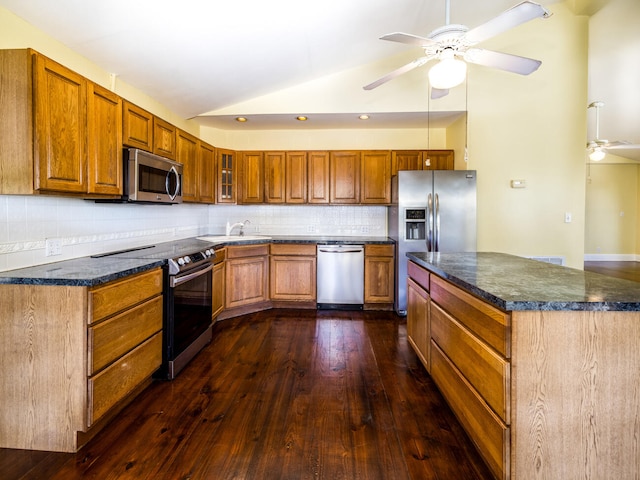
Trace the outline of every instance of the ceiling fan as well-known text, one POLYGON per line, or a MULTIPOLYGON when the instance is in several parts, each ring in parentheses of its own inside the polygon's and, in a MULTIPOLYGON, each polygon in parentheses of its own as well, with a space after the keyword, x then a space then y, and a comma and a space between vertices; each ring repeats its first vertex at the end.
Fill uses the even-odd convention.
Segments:
POLYGON ((640 149, 640 145, 634 145, 627 141, 616 141, 610 142, 605 139, 601 139, 599 133, 599 111, 605 104, 601 101, 596 101, 589 104, 587 108, 595 108, 595 139, 588 142, 587 145, 589 159, 593 161, 598 161, 603 160, 608 150, 613 150, 614 155, 626 156, 622 153, 615 152, 615 150, 635 150, 640 149))
POLYGON ((479 43, 535 18, 546 18, 551 15, 544 7, 532 1, 524 1, 485 23, 470 30, 464 25, 450 24, 450 0, 445 0, 445 25, 432 31, 426 38, 410 34, 397 32, 384 35, 381 39, 418 46, 424 49, 425 55, 395 70, 362 88, 371 90, 402 74, 421 66, 434 59, 440 61, 429 70, 429 81, 432 87, 431 98, 439 98, 448 94, 449 90, 463 82, 466 77, 466 62, 487 66, 523 75, 527 75, 537 70, 542 61, 510 54, 471 47, 479 43), (455 57, 462 57, 462 61, 455 57))

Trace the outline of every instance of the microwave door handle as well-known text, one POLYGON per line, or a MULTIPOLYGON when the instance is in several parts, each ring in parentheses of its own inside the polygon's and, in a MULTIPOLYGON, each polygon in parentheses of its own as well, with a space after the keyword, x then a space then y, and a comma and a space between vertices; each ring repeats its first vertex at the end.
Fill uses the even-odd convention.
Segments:
POLYGON ((171 200, 174 200, 180 190, 180 177, 177 172, 173 165, 167 173, 165 180, 165 189, 171 200), (169 179, 172 174, 176 176, 176 188, 173 193, 169 192, 169 179))

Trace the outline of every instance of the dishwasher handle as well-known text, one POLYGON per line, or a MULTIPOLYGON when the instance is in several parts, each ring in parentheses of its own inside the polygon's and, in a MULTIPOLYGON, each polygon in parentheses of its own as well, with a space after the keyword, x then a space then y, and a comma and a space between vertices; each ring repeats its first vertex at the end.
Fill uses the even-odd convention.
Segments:
POLYGON ((360 248, 356 249, 351 249, 347 250, 343 249, 337 250, 331 250, 319 249, 318 251, 322 253, 359 253, 363 252, 363 248, 360 248))

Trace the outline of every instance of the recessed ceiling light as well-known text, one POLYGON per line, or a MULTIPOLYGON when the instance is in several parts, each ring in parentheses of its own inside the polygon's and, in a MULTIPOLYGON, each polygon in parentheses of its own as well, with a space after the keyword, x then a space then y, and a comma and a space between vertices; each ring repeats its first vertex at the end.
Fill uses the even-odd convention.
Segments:
POLYGON ((305 116, 298 116, 297 115, 296 120, 301 121, 305 121, 309 118, 305 116))
POLYGON ((236 117, 235 119, 236 121, 241 123, 246 122, 249 120, 245 117, 236 117))
POLYGON ((363 114, 358 117, 361 120, 368 120, 370 118, 369 115, 363 114))

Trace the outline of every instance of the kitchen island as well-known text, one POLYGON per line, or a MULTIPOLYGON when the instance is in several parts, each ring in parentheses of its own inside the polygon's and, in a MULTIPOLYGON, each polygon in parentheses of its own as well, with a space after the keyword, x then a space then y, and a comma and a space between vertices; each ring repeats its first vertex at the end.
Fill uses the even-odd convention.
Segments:
POLYGON ((640 478, 640 284, 500 253, 409 253, 409 302, 407 328, 409 341, 496 477, 504 479, 567 479, 640 478))

